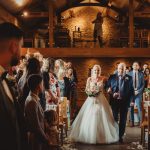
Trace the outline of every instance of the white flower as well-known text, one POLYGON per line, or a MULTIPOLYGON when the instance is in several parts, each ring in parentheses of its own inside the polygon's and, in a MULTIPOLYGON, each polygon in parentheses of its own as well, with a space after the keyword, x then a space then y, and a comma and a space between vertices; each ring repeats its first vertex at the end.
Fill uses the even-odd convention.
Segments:
POLYGON ((125 80, 129 80, 129 77, 125 77, 125 80))

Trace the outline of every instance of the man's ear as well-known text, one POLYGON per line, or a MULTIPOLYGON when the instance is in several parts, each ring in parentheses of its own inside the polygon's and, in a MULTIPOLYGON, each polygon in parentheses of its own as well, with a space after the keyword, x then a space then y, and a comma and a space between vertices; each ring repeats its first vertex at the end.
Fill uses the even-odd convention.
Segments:
POLYGON ((15 40, 11 40, 9 46, 9 52, 10 50, 11 54, 15 55, 13 54, 16 54, 17 46, 17 44, 15 40))

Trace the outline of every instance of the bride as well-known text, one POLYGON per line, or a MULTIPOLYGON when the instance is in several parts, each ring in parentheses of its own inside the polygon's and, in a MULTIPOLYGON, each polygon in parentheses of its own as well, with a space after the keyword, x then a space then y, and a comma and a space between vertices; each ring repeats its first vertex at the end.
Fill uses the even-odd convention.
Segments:
POLYGON ((71 140, 75 142, 79 142, 91 144, 95 144, 97 143, 102 144, 113 143, 118 141, 119 139, 119 131, 117 123, 114 120, 112 112, 108 102, 106 98, 103 93, 104 87, 104 79, 101 75, 101 68, 99 65, 95 65, 92 69, 91 75, 92 76, 87 79, 86 90, 88 97, 82 107, 78 115, 73 123, 71 132, 70 136, 71 140))

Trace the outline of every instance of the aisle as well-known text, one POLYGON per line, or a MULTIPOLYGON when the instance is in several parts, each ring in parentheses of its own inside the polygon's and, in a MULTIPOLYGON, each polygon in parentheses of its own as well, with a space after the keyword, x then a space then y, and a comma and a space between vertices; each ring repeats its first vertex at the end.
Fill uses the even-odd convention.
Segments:
POLYGON ((118 144, 106 145, 91 145, 78 143, 74 144, 65 144, 63 150, 129 150, 133 149, 138 150, 137 145, 138 147, 138 144, 137 142, 141 141, 140 140, 140 128, 134 127, 136 128, 133 128, 127 127, 126 133, 124 141, 124 144, 120 144, 116 143, 118 144))

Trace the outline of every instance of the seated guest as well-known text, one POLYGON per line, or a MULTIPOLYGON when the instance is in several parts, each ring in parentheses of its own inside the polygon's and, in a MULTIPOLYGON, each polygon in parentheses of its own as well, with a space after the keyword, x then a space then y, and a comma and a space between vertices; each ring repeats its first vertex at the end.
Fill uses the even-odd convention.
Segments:
MULTIPOLYGON (((58 116, 56 111, 54 110, 50 110, 48 111, 47 111, 43 114, 45 114, 46 126, 46 134, 47 134, 49 138, 49 142, 51 145, 52 146, 57 146, 59 143, 59 136, 57 128, 58 122, 58 116)), ((56 148, 54 147, 52 147, 51 150, 56 150, 56 148)))
POLYGON ((44 118, 44 113, 39 101, 40 101, 39 96, 38 98, 39 93, 43 90, 42 87, 42 78, 40 75, 36 74, 33 74, 29 76, 27 83, 30 90, 30 92, 25 102, 25 116, 28 129, 29 133, 29 144, 32 148, 32 150, 43 150, 44 145, 47 145, 48 147, 48 137, 45 133, 44 118))

